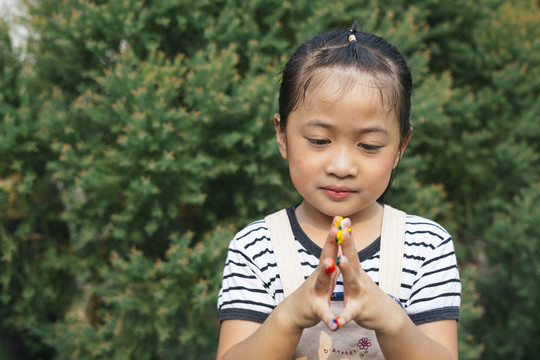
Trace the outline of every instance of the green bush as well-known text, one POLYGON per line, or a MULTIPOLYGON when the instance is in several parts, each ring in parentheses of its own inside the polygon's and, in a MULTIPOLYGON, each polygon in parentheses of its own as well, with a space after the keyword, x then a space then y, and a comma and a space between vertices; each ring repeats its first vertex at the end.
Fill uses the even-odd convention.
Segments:
POLYGON ((495 249, 490 252, 489 267, 484 270, 478 283, 480 292, 489 296, 480 297, 479 302, 485 310, 485 315, 476 330, 478 337, 486 345, 485 358, 493 358, 510 357, 518 359, 533 359, 538 349, 537 339, 540 334, 540 316, 537 310, 537 305, 540 300, 540 294, 534 286, 540 282, 540 264, 536 261, 540 255, 540 231, 538 227, 540 212, 538 205, 540 198, 540 184, 538 183, 524 190, 502 211, 496 214, 492 225, 488 230, 488 247, 495 249))

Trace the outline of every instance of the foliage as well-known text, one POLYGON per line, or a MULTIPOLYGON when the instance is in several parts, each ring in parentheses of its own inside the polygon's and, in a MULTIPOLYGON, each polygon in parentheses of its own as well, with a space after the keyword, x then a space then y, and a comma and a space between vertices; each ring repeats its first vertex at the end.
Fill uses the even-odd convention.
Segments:
POLYGON ((540 295, 537 291, 531 291, 531 286, 540 282, 540 266, 536 260, 540 254, 540 243, 536 240, 540 238, 538 224, 540 220, 540 211, 537 204, 540 199, 540 184, 536 183, 525 189, 510 203, 505 206, 503 211, 496 213, 493 225, 488 231, 488 246, 496 249, 489 260, 489 265, 478 284, 481 291, 490 296, 479 299, 479 303, 484 307, 486 314, 477 330, 478 336, 485 343, 486 349, 485 354, 486 358, 510 357, 520 359, 533 359, 538 349, 538 344, 535 340, 540 336, 539 322, 540 318, 537 308, 540 295))
POLYGON ((469 360, 480 359, 484 349, 484 344, 475 337, 475 332, 478 327, 478 320, 484 313, 484 309, 478 302, 480 296, 476 284, 476 280, 478 277, 478 269, 474 266, 461 266, 460 272, 462 283, 462 301, 460 311, 460 319, 458 325, 459 360, 469 360))
POLYGON ((460 359, 507 357, 526 359, 535 356, 534 336, 540 331, 534 305, 538 291, 527 285, 539 276, 532 257, 538 253, 537 215, 540 123, 539 11, 537 2, 492 0, 442 2, 437 0, 409 1, 265 1, 121 0, 115 1, 25 0, 29 37, 26 49, 13 49, 6 21, 0 24, 0 356, 68 359, 77 358, 164 359, 213 357, 218 329, 215 305, 227 243, 236 229, 263 215, 298 201, 275 145, 272 117, 277 110, 278 74, 292 50, 315 33, 348 26, 356 17, 364 30, 382 35, 406 55, 415 81, 412 118, 414 133, 388 201, 394 205, 441 222, 454 236, 463 279, 463 302, 460 326, 460 359))
POLYGON ((51 346, 60 349, 58 359, 88 359, 103 358, 126 359, 132 358, 141 359, 177 359, 180 352, 182 359, 197 359, 214 356, 217 343, 214 338, 200 335, 216 333, 219 324, 214 314, 217 295, 215 289, 219 288, 221 278, 215 275, 220 273, 227 247, 233 233, 231 229, 218 228, 213 233, 206 235, 204 241, 191 246, 193 234, 171 234, 169 247, 163 260, 153 261, 135 247, 131 249, 123 256, 113 251, 108 264, 97 270, 98 281, 83 287, 79 299, 73 303, 66 315, 66 320, 54 325, 54 334, 47 341, 51 346), (96 296, 101 297, 99 318, 89 319, 85 311, 96 296))

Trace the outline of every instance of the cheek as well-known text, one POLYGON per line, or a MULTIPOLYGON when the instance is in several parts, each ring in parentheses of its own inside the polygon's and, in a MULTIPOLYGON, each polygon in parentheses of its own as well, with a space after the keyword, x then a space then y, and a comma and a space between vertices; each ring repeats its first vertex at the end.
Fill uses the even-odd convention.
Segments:
POLYGON ((289 151, 289 171, 292 182, 299 191, 310 183, 313 183, 321 174, 323 168, 321 156, 314 156, 305 151, 303 151, 299 148, 295 148, 293 151, 289 151))
POLYGON ((310 154, 302 143, 298 141, 290 141, 288 144, 287 153, 289 161, 289 167, 297 167, 302 168, 309 167, 309 164, 313 162, 316 158, 310 154))
POLYGON ((377 188, 383 188, 385 189, 389 182, 391 177, 392 171, 394 167, 394 156, 388 156, 376 162, 372 163, 366 171, 372 174, 371 181, 372 187, 377 188))
POLYGON ((305 174, 310 172, 310 170, 314 170, 315 160, 314 162, 314 157, 305 156, 301 153, 295 152, 289 152, 289 170, 292 176, 296 176, 301 177, 305 174))

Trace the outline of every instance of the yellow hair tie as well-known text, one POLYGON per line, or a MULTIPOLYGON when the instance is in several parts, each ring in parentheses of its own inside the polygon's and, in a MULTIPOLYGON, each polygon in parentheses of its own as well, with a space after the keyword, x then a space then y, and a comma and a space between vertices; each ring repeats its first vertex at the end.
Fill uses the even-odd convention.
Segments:
POLYGON ((356 41, 356 39, 355 35, 351 34, 348 38, 349 42, 356 41))

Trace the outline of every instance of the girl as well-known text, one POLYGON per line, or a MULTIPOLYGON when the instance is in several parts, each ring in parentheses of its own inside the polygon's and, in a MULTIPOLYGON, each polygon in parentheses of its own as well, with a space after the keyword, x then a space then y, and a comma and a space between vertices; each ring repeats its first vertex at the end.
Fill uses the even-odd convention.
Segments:
POLYGON ((400 236, 405 238, 397 258, 380 267, 381 257, 381 227, 387 212, 380 202, 412 134, 410 122, 411 75, 405 61, 397 49, 379 37, 357 31, 355 23, 350 31, 333 31, 318 35, 301 46, 288 62, 283 72, 279 98, 279 113, 274 116, 279 152, 288 162, 292 182, 304 200, 288 209, 285 227, 292 229, 291 240, 285 246, 292 246, 292 251, 282 249, 268 229, 270 219, 254 222, 238 233, 231 242, 218 303, 222 324, 217 359, 341 359, 364 358, 405 359, 457 359, 457 325, 461 289, 452 240, 449 234, 437 223, 415 216, 407 215, 400 236), (393 298, 378 286, 386 267, 398 268, 398 285, 393 298), (278 255, 297 259, 298 272, 284 275, 278 255), (284 285, 300 272, 301 282, 291 294, 284 293, 284 285), (342 222, 338 215, 347 217, 342 222))

